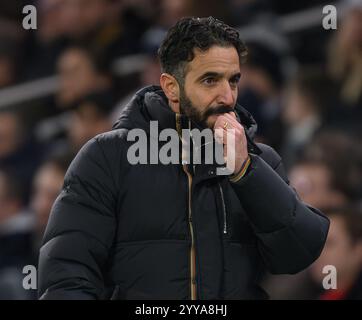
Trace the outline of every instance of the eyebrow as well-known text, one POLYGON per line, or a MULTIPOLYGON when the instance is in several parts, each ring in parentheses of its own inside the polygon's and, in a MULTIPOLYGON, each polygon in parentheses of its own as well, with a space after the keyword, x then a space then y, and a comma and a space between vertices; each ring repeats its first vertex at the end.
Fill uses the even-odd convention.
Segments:
MULTIPOLYGON (((201 76, 197 78, 197 81, 199 81, 206 78, 220 78, 224 75, 222 73, 212 72, 207 72, 201 75, 201 76)), ((238 77, 240 78, 241 77, 241 73, 240 72, 236 72, 229 78, 232 79, 238 77)))
POLYGON ((229 79, 238 78, 240 79, 241 78, 241 74, 242 73, 238 72, 234 74, 233 74, 231 78, 229 79))

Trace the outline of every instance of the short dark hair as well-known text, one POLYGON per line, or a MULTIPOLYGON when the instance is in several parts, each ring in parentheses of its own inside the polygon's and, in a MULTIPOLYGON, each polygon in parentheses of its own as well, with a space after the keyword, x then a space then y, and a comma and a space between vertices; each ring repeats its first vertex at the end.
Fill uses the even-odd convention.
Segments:
POLYGON ((240 63, 244 63, 247 52, 246 46, 240 38, 238 31, 219 20, 212 17, 202 18, 188 17, 180 20, 172 27, 169 30, 158 51, 162 71, 173 75, 179 82, 183 82, 186 72, 186 63, 194 60, 194 49, 198 49, 202 51, 206 51, 215 45, 226 47, 234 46, 239 56, 240 63))

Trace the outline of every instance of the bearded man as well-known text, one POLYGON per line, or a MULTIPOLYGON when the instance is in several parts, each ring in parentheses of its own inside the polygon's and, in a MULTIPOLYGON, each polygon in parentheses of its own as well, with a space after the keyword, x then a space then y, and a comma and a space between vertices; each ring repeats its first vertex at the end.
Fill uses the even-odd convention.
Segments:
POLYGON ((259 280, 266 270, 275 274, 299 272, 311 264, 320 254, 325 242, 329 225, 328 219, 317 210, 302 203, 288 183, 280 157, 271 147, 253 142, 256 124, 251 115, 237 103, 238 86, 246 51, 237 31, 219 20, 208 18, 183 18, 170 29, 159 50, 162 73, 159 86, 150 86, 139 91, 124 109, 112 131, 99 135, 86 143, 72 163, 65 177, 63 190, 54 204, 40 253, 39 270, 39 293, 42 299, 254 299, 268 298, 259 285, 259 280), (169 129, 180 134, 180 150, 183 143, 182 130, 207 129, 220 132, 214 139, 223 145, 226 168, 233 168, 229 175, 218 175, 219 163, 194 163, 180 160, 178 164, 131 164, 127 159, 127 152, 132 145, 128 135, 131 130, 140 129, 150 136, 149 123, 156 120, 160 130, 169 129), (230 147, 229 141, 236 142, 230 147))

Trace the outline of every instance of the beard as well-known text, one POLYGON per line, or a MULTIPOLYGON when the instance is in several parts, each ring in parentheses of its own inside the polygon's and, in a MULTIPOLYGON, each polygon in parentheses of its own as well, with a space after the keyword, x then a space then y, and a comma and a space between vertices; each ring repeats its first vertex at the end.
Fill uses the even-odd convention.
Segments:
POLYGON ((183 88, 180 91, 180 109, 181 113, 185 114, 196 126, 202 129, 208 128, 213 129, 207 122, 210 116, 233 112, 235 109, 231 106, 225 105, 220 105, 213 107, 209 107, 205 112, 201 112, 199 108, 195 106, 187 96, 183 88))

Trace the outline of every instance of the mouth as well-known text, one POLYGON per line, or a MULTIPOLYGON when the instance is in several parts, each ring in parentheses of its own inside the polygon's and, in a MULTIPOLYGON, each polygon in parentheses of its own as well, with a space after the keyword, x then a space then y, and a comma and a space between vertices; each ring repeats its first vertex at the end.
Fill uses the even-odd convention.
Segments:
POLYGON ((227 113, 234 112, 234 108, 233 108, 229 106, 221 105, 223 106, 218 106, 214 108, 211 108, 206 111, 204 115, 204 119, 207 119, 212 116, 218 116, 227 113))

